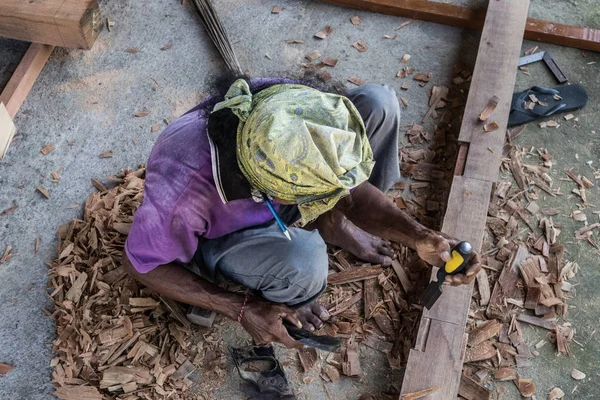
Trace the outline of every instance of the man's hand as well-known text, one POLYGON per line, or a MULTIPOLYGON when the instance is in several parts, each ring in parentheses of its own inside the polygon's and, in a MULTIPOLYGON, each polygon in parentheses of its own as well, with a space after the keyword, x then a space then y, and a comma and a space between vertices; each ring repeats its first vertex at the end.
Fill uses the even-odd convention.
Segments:
POLYGON ((246 304, 241 322, 241 324, 244 328, 251 336, 257 344, 263 344, 273 342, 279 342, 290 348, 302 349, 302 344, 292 339, 285 328, 282 323, 283 319, 298 327, 302 326, 297 316, 295 311, 282 304, 274 303, 253 297, 255 298, 249 298, 246 304))
MULTIPOLYGON (((446 262, 450 260, 451 256, 450 252, 453 247, 457 245, 460 241, 450 237, 440 232, 428 231, 424 236, 415 242, 416 249, 421 259, 434 266, 440 267, 446 262)), ((479 256, 475 251, 463 273, 452 275, 447 275, 444 282, 455 286, 463 284, 470 284, 481 268, 479 256)))

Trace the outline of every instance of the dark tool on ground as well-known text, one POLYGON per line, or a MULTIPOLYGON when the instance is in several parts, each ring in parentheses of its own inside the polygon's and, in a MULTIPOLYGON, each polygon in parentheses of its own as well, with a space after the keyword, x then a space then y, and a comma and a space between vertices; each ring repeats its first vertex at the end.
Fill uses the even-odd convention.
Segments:
POLYGON ((341 346, 341 340, 342 339, 326 335, 317 335, 307 330, 295 327, 284 321, 284 325, 291 337, 295 340, 306 346, 312 347, 329 352, 334 352, 341 346))
POLYGON ((464 241, 457 244, 451 251, 451 260, 446 263, 444 267, 439 269, 437 273, 436 280, 429 283, 421 297, 421 301, 426 308, 429 309, 434 305, 443 292, 442 287, 446 276, 456 274, 462 272, 470 260, 472 253, 472 246, 467 242, 464 241))
POLYGON ((293 400, 295 397, 290 388, 284 372, 278 360, 276 359, 272 344, 258 346, 251 346, 239 348, 229 348, 241 378, 245 381, 253 384, 244 392, 254 400, 271 400, 280 399, 293 400))
POLYGON ((548 52, 542 51, 528 56, 520 57, 518 66, 520 67, 536 62, 543 60, 555 77, 560 84, 564 83, 568 81, 568 79, 563 72, 556 62, 551 56, 548 52))

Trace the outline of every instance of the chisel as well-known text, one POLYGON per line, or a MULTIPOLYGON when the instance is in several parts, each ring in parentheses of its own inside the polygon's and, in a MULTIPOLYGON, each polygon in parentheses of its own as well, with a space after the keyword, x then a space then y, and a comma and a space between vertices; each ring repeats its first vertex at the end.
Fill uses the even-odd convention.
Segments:
POLYGON ((436 281, 431 281, 425 290, 421 297, 421 301, 427 309, 431 309, 441 295, 442 293, 442 287, 446 276, 457 274, 463 271, 471 258, 472 252, 472 247, 469 242, 464 241, 457 244, 451 251, 451 259, 441 268, 437 271, 436 281))

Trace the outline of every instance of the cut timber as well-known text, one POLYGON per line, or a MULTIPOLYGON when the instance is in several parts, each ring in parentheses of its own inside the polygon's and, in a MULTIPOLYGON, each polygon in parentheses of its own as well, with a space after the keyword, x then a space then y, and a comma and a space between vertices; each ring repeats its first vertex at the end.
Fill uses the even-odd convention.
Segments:
MULTIPOLYGON (((8 82, 0 95, 0 102, 4 104, 10 117, 14 118, 47 61, 54 47, 50 45, 37 44, 33 43, 28 49, 11 78, 8 82)), ((0 13, 0 21, 3 20, 0 13)))
POLYGON ((481 39, 477 58, 459 136, 459 142, 470 142, 469 155, 465 165, 464 176, 490 181, 496 181, 502 156, 515 81, 529 1, 490 2, 489 11, 493 11, 492 18, 488 15, 481 39), (486 133, 479 118, 481 110, 485 109, 494 95, 499 100, 494 111, 494 121, 499 128, 494 129, 485 124, 486 130, 492 130, 486 133), (487 22, 496 22, 493 26, 487 22), (506 2, 509 6, 501 7, 506 2))
POLYGON ((37 0, 33 1, 11 0, 3 0, 0 4, 0 36, 36 43, 83 49, 90 49, 103 26, 101 15, 97 0, 37 0))
POLYGON ((374 278, 383 272, 382 266, 370 266, 366 267, 356 267, 340 272, 333 274, 328 275, 328 284, 331 285, 343 284, 353 282, 374 278))
POLYGON ((461 377, 461 380, 458 394, 462 397, 468 400, 489 400, 491 397, 491 391, 478 383, 473 379, 463 374, 461 377))
MULTIPOLYGON (((454 176, 443 225, 442 232, 470 242, 476 252, 481 250, 492 186, 497 179, 507 123, 517 70, 517 66, 529 4, 529 0, 491 0, 489 4, 461 131, 469 133, 467 139, 460 138, 460 142, 470 142, 463 176, 454 176), (499 132, 483 133, 478 116, 494 94, 501 100, 494 112, 494 118, 500 126, 499 132), (492 163, 488 147, 494 150, 492 163)), ((464 331, 471 300, 472 284, 459 287, 447 287, 432 309, 424 311, 417 335, 415 348, 410 352, 400 395, 439 385, 441 390, 427 397, 431 400, 455 399, 459 388, 466 341, 464 331)), ((433 6, 432 2, 410 1, 413 6, 433 6)), ((401 1, 381 0, 391 6, 404 3, 401 1)), ((452 19, 452 15, 446 12, 440 19, 452 19)))
POLYGON ((0 102, 0 161, 6 155, 9 146, 16 131, 16 129, 11 117, 8 112, 4 104, 0 102))
MULTIPOLYGON (((435 1, 419 0, 321 0, 325 2, 376 12, 447 25, 471 29, 481 30, 483 26, 485 10, 481 9, 474 9, 435 1)), ((561 24, 528 18, 524 34, 525 39, 595 51, 600 51, 600 30, 582 27, 561 24)))

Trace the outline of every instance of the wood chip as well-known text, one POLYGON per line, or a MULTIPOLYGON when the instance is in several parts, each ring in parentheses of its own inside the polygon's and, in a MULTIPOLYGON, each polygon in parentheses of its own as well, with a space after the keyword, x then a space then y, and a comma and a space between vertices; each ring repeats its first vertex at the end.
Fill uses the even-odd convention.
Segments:
POLYGON ((151 133, 155 133, 159 131, 161 127, 161 125, 152 125, 151 128, 151 133))
POLYGON ((166 44, 160 48, 161 51, 165 51, 170 49, 172 48, 172 44, 168 43, 169 44, 166 44))
POLYGON ((54 150, 54 146, 53 144, 49 144, 45 146, 39 151, 44 155, 48 155, 47 154, 54 150))
POLYGON ((128 53, 134 54, 140 52, 140 49, 138 48, 126 48, 124 51, 128 53))
POLYGON ((490 341, 486 341, 476 346, 468 348, 465 353, 465 362, 471 362, 487 360, 496 357, 496 350, 490 341))
POLYGON ((476 328, 469 333, 468 345, 472 347, 477 346, 486 341, 498 335, 503 324, 495 320, 490 320, 485 323, 477 328, 476 328))
POLYGON ((402 28, 412 23, 413 22, 415 21, 412 20, 408 20, 402 23, 397 27, 396 26, 395 30, 403 29, 402 28))
POLYGON ((326 25, 323 29, 318 32, 314 34, 314 36, 320 39, 324 39, 333 33, 334 31, 330 25, 326 25))
POLYGON ((38 192, 39 191, 45 198, 50 199, 50 195, 48 191, 44 188, 41 186, 36 187, 36 188, 38 192))
POLYGON ((436 392, 439 391, 440 387, 436 386, 434 387, 415 392, 405 394, 401 395, 400 400, 417 400, 436 392))
POLYGON ((564 119, 568 121, 574 118, 574 115, 571 113, 570 113, 566 115, 565 114, 564 119))
POLYGON ((336 58, 329 57, 325 57, 324 59, 323 57, 322 64, 323 64, 327 66, 334 67, 336 66, 339 60, 336 58))
POLYGON ((479 117, 480 121, 486 121, 493 113, 497 107, 500 100, 497 96, 493 96, 489 101, 487 105, 483 111, 481 113, 479 117))
POLYGON ((13 366, 10 365, 5 363, 0 362, 0 376, 6 375, 9 372, 13 369, 13 366))
POLYGON ((380 265, 375 266, 361 267, 354 267, 338 273, 328 275, 328 285, 336 285, 360 281, 367 279, 375 278, 376 277, 383 272, 383 270, 380 265))
POLYGON ((105 397, 100 393, 96 387, 86 386, 66 386, 58 388, 53 394, 58 398, 62 400, 103 400, 105 397))
POLYGON ((343 352, 342 371, 344 375, 349 376, 357 376, 361 374, 361 368, 358 353, 358 346, 353 340, 349 340, 343 352))
POLYGON ((414 80, 424 82, 424 83, 429 82, 430 78, 431 78, 430 74, 416 73, 413 78, 414 80))
POLYGON ((361 20, 359 17, 360 16, 354 16, 350 18, 351 23, 356 26, 361 24, 362 21, 361 20))
POLYGON ((366 83, 365 80, 359 78, 355 76, 352 76, 348 78, 348 81, 358 86, 361 86, 365 84, 366 83))
POLYGON ((273 7, 271 11, 272 14, 279 14, 282 10, 282 8, 280 6, 277 5, 273 6, 273 7))
POLYGON ((114 155, 112 151, 106 151, 108 152, 103 152, 99 154, 99 158, 110 158, 114 155))
POLYGON ((498 123, 494 121, 485 125, 484 124, 483 130, 486 132, 491 132, 496 130, 500 128, 499 127, 498 123))
POLYGON ((527 315, 525 314, 520 314, 516 317, 518 321, 526 323, 546 329, 553 331, 556 327, 556 323, 551 321, 545 320, 541 318, 527 315))
POLYGON ((305 56, 306 58, 307 59, 312 62, 321 57, 321 53, 318 51, 316 50, 309 53, 305 56))
POLYGON ((494 374, 494 379, 497 381, 508 381, 512 380, 517 379, 518 375, 517 374, 513 369, 509 368, 499 368, 494 374))
POLYGON ((523 397, 528 398, 532 396, 535 392, 536 387, 532 380, 528 379, 518 378, 515 382, 515 384, 523 397))
POLYGON ((409 104, 408 100, 405 98, 401 96, 400 95, 400 99, 401 101, 404 106, 408 106, 409 104))
POLYGON ((556 400, 563 399, 565 395, 564 391, 559 388, 553 388, 548 394, 547 400, 556 400))
POLYGON ((288 39, 290 40, 286 40, 285 43, 290 44, 303 44, 304 42, 304 40, 294 39, 288 39))
POLYGON ((392 40, 397 38, 398 36, 398 34, 391 35, 385 34, 384 33, 384 38, 387 39, 388 39, 392 40))
POLYGON ((15 203, 14 202, 13 206, 7 208, 1 212, 0 211, 0 216, 4 216, 9 214, 15 211, 19 206, 15 203))
POLYGON ((586 374, 576 369, 573 369, 571 372, 571 377, 576 380, 582 380, 586 378, 586 374))
POLYGON ((330 381, 334 383, 338 381, 340 377, 340 375, 337 368, 334 367, 328 364, 324 364, 322 368, 322 372, 330 379, 330 381))
POLYGON ((408 63, 411 58, 411 55, 407 53, 406 54, 405 53, 401 59, 401 62, 404 63, 408 63))
POLYGON ((313 368, 316 363, 318 359, 318 354, 315 348, 306 346, 299 350, 298 351, 298 355, 303 369, 305 373, 309 372, 313 368))
POLYGON ((354 42, 352 46, 358 51, 360 52, 364 52, 368 50, 368 45, 363 40, 359 40, 355 42, 354 42))

